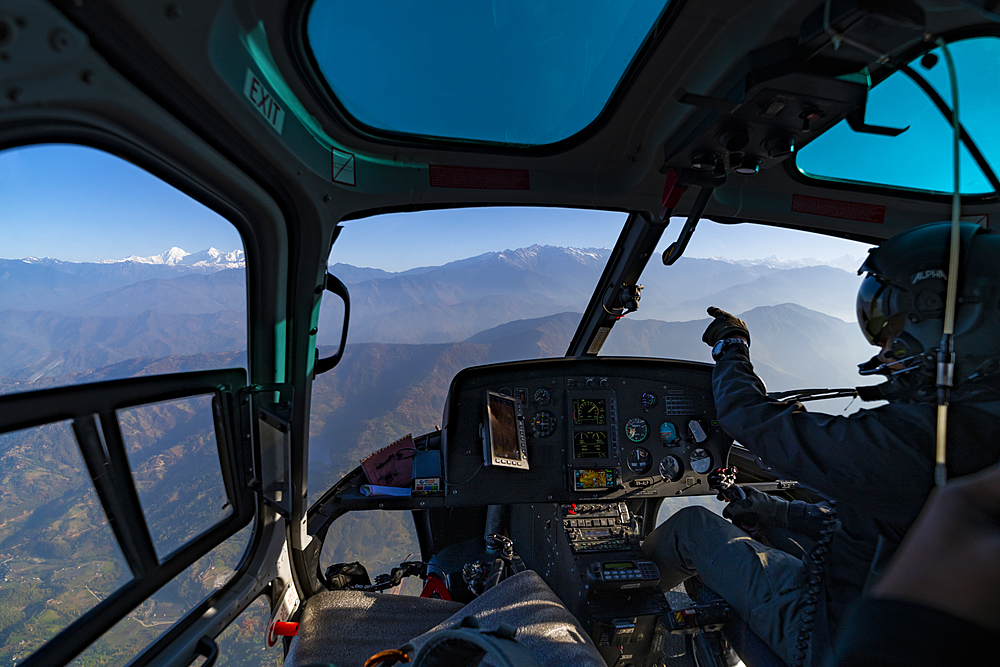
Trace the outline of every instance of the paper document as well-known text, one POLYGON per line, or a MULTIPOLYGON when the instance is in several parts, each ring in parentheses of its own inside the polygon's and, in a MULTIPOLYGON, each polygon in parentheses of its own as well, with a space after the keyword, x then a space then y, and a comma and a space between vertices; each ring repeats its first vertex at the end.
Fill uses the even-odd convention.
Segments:
POLYGON ((375 485, 361 485, 360 492, 366 496, 384 496, 407 497, 411 496, 411 492, 409 488, 392 487, 375 485))

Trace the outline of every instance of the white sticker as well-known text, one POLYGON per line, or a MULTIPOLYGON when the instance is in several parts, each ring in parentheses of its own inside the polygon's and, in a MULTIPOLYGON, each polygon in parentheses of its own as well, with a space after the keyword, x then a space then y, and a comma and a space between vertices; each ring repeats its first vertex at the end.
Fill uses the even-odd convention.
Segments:
POLYGON ((278 133, 282 133, 285 111, 279 106, 275 97, 253 73, 247 69, 243 93, 257 110, 278 133))
POLYGON ((278 622, 284 622, 288 621, 299 606, 299 598, 293 582, 289 581, 281 601, 274 613, 268 625, 267 638, 268 647, 273 647, 277 643, 279 636, 275 634, 275 624, 278 622))

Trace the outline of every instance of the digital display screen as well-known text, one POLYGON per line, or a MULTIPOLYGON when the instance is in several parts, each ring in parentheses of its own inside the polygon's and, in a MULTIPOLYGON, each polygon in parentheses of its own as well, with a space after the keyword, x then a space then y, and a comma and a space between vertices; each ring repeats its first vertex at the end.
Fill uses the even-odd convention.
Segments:
POLYGON ((606 425, 607 419, 606 403, 605 399, 601 399, 580 398, 572 400, 573 419, 573 424, 579 426, 585 426, 589 425, 600 426, 606 425))
POLYGON ((574 458, 579 459, 609 458, 608 437, 607 431, 579 431, 574 433, 573 437, 574 441, 574 458))
POLYGON ((602 468, 600 469, 580 469, 574 470, 574 490, 579 491, 599 491, 615 489, 614 469, 610 468, 602 468))
POLYGON ((632 562, 614 562, 612 563, 603 563, 602 566, 604 570, 618 570, 631 569, 635 568, 635 564, 632 562))
POLYGON ((490 393, 488 397, 490 440, 493 456, 511 460, 521 460, 521 453, 518 440, 517 422, 514 399, 490 393))

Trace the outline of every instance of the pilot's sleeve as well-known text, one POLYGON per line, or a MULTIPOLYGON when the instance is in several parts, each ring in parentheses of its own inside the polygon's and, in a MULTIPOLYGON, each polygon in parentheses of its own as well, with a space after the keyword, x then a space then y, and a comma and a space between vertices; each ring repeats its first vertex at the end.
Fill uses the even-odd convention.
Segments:
POLYGON ((888 518, 914 503, 901 503, 901 494, 915 494, 917 509, 933 485, 933 424, 927 424, 923 412, 897 409, 893 406, 860 411, 848 417, 808 412, 801 403, 776 401, 767 397, 764 384, 754 372, 746 349, 741 346, 728 346, 713 371, 713 390, 718 417, 724 431, 779 472, 842 502, 851 503, 888 518))

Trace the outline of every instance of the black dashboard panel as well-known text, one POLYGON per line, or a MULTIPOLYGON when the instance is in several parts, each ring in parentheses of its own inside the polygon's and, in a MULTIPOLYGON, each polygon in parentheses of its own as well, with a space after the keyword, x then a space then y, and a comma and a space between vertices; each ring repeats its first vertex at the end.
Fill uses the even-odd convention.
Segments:
POLYGON ((570 358, 519 362, 467 368, 454 378, 446 401, 443 441, 446 489, 445 505, 465 505, 587 501, 708 494, 707 473, 726 464, 732 441, 718 426, 711 390, 712 364, 641 358, 600 357, 583 359, 570 358), (514 397, 520 404, 527 444, 528 470, 485 465, 483 444, 488 391, 514 397))

